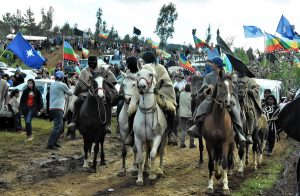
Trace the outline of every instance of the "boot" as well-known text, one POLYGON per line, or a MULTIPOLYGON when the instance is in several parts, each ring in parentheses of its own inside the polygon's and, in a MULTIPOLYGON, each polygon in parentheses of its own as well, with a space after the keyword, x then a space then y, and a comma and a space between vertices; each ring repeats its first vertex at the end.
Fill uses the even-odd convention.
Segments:
POLYGON ((188 134, 191 136, 195 138, 200 138, 201 137, 200 128, 198 124, 193 125, 191 128, 190 127, 187 131, 187 135, 188 134))
POLYGON ((177 145, 177 138, 175 134, 171 132, 170 134, 169 132, 168 139, 168 144, 177 145))
POLYGON ((125 145, 130 146, 132 147, 134 144, 134 140, 133 135, 131 132, 127 137, 125 141, 125 145))

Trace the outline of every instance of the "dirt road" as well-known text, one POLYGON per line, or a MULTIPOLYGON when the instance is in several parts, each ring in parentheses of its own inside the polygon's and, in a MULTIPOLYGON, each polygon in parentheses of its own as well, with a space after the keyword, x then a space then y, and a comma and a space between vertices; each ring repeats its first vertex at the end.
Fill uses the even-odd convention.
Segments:
MULTIPOLYGON (((66 175, 60 177, 50 178, 41 181, 34 184, 18 183, 14 183, 9 190, 2 192, 5 195, 108 195, 197 195, 203 195, 203 190, 207 187, 208 181, 207 158, 205 151, 204 163, 201 167, 197 167, 199 153, 197 148, 193 149, 186 148, 181 150, 178 146, 168 146, 164 170, 165 174, 164 178, 158 179, 153 186, 146 180, 145 185, 141 187, 135 185, 136 177, 131 176, 129 172, 123 177, 118 177, 117 174, 121 166, 120 147, 117 137, 108 137, 105 144, 105 148, 107 165, 98 167, 98 172, 94 174, 81 172, 81 171, 70 172, 66 175)), ((251 164, 246 168, 244 177, 238 177, 234 175, 229 178, 229 187, 233 193, 240 188, 240 186, 245 179, 255 177, 255 174, 251 164)), ((61 155, 71 154, 82 150, 82 139, 65 142, 61 150, 54 154, 61 155)), ((288 141, 284 140, 277 144, 273 157, 267 157, 267 159, 271 159, 280 157, 284 155, 289 143, 288 141)), ((221 181, 215 179, 215 190, 217 196, 221 190, 221 181)), ((128 170, 132 163, 132 152, 130 148, 128 158, 128 170)), ((43 152, 41 156, 51 156, 51 152, 43 152)), ((263 170, 269 164, 263 164, 258 170, 263 170)))

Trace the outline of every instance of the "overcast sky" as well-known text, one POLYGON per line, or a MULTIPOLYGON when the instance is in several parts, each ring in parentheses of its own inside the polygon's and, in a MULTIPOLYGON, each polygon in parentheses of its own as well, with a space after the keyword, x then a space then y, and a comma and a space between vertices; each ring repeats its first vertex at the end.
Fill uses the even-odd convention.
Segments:
MULTIPOLYGON (((168 39, 168 43, 194 44, 191 33, 193 28, 197 28, 197 36, 201 39, 205 39, 205 32, 209 24, 211 25, 213 37, 212 42, 216 43, 216 31, 219 27, 221 37, 225 40, 230 37, 234 37, 234 46, 247 48, 250 46, 254 49, 258 48, 263 51, 264 43, 264 38, 244 38, 243 25, 254 25, 269 33, 274 34, 276 30, 279 20, 282 14, 300 31, 299 11, 300 7, 300 0, 173 0, 178 12, 178 18, 175 24, 175 32, 172 39, 168 39)), ((95 31, 96 13, 99 7, 103 9, 103 14, 102 18, 107 22, 109 28, 113 25, 118 31, 121 37, 127 34, 132 35, 133 25, 140 29, 143 37, 150 37, 156 42, 160 41, 154 32, 159 11, 163 4, 171 2, 170 0, 41 0, 10 0, 6 3, 1 3, 0 12, 1 17, 6 12, 16 13, 16 9, 20 9, 23 13, 29 6, 34 12, 38 22, 41 20, 40 11, 43 6, 47 11, 50 5, 54 8, 54 24, 62 26, 67 20, 72 27, 76 22, 79 29, 85 30, 89 28, 95 31)))

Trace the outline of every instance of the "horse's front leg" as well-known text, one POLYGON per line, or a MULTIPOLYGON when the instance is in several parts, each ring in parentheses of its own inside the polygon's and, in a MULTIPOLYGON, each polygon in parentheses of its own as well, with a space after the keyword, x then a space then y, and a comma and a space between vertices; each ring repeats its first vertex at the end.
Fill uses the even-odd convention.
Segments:
POLYGON ((89 170, 89 152, 91 148, 91 144, 88 140, 84 138, 84 154, 85 152, 84 158, 84 162, 83 169, 81 169, 85 172, 88 172, 89 170))
POLYGON ((198 165, 202 165, 203 161, 203 152, 204 148, 202 136, 199 138, 198 137, 199 145, 199 149, 200 155, 198 165))
POLYGON ((155 166, 155 161, 158 149, 161 143, 162 136, 158 135, 153 138, 153 145, 150 153, 151 163, 151 167, 149 179, 151 180, 155 180, 156 179, 155 166))
POLYGON ((94 173, 96 173, 97 161, 97 159, 99 151, 99 141, 96 141, 94 147, 94 151, 93 164, 90 171, 94 173))
POLYGON ((144 161, 143 150, 143 145, 141 140, 135 135, 135 144, 137 151, 137 158, 136 162, 138 165, 138 178, 136 182, 136 183, 138 186, 142 186, 143 184, 143 165, 144 161))
POLYGON ((102 141, 100 142, 101 146, 101 150, 100 159, 101 157, 100 165, 106 165, 105 157, 104 148, 104 141, 102 141))
POLYGON ((230 195, 230 191, 228 185, 227 168, 228 170, 228 160, 229 146, 228 142, 227 142, 222 145, 222 160, 223 176, 223 183, 222 194, 225 195, 230 195))
POLYGON ((237 175, 239 176, 243 176, 244 165, 245 153, 245 142, 240 142, 238 151, 239 159, 240 159, 238 165, 238 171, 237 175))
POLYGON ((137 159, 137 150, 135 144, 133 147, 133 162, 131 170, 131 175, 133 176, 137 176, 138 174, 137 159))
POLYGON ((126 147, 124 143, 124 141, 122 141, 122 148, 121 146, 122 155, 121 153, 122 159, 122 164, 121 169, 117 175, 118 176, 120 177, 125 176, 126 172, 126 161, 127 151, 126 147))
POLYGON ((209 179, 208 186, 205 191, 205 193, 210 194, 212 194, 214 192, 213 185, 213 178, 214 162, 214 153, 213 149, 211 149, 207 144, 206 147, 208 154, 209 158, 208 163, 209 175, 209 179))

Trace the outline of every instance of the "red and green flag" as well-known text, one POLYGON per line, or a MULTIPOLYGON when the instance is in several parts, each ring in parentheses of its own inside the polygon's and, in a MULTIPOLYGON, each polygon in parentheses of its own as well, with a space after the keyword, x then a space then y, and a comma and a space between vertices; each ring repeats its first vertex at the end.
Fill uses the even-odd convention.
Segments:
POLYGON ((66 41, 64 41, 63 55, 63 59, 68 61, 72 61, 73 62, 78 63, 78 58, 77 58, 75 53, 70 44, 66 41))
POLYGON ((194 35, 193 36, 194 40, 196 48, 196 49, 201 48, 209 48, 209 47, 206 42, 200 39, 194 35))
POLYGON ((103 33, 99 33, 99 37, 106 39, 108 38, 108 33, 101 32, 103 33))
POLYGON ((276 51, 288 50, 292 48, 285 42, 281 39, 273 35, 266 33, 264 34, 266 35, 265 42, 265 50, 267 53, 278 52, 276 51))
POLYGON ((180 53, 179 64, 179 65, 185 69, 189 70, 190 72, 195 73, 195 71, 196 71, 194 67, 192 67, 192 66, 188 60, 187 60, 186 56, 182 53, 180 53))
POLYGON ((155 49, 159 48, 159 43, 152 41, 152 48, 155 49))

